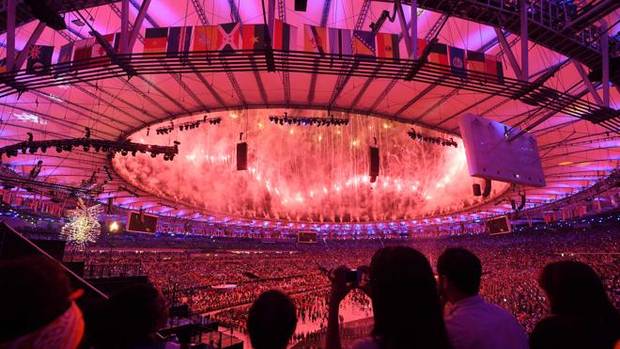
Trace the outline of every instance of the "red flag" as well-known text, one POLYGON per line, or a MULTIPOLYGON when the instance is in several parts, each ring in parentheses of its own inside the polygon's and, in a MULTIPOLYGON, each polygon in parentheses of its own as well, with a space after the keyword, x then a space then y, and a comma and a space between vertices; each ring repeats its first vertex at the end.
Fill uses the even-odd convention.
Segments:
POLYGON ((377 46, 376 44, 377 57, 384 58, 391 58, 389 59, 399 60, 400 56, 398 34, 381 33, 377 33, 376 36, 377 46))
POLYGON ((274 49, 282 50, 287 51, 296 50, 297 38, 297 27, 293 26, 278 19, 276 19, 274 24, 273 41, 272 45, 274 49))
POLYGON ((444 65, 449 65, 448 54, 448 50, 447 45, 438 43, 431 45, 430 52, 428 59, 429 62, 444 65))
POLYGON ((145 32, 144 41, 144 46, 143 53, 159 53, 166 52, 167 46, 168 32, 168 28, 147 28, 145 32))
POLYGON ((261 50, 266 49, 265 36, 267 29, 266 25, 262 24, 252 24, 248 25, 242 25, 242 50, 261 50))
POLYGON ((224 23, 226 24, 215 25, 199 26, 195 27, 195 31, 192 48, 193 51, 220 51, 223 53, 230 52, 239 49, 241 36, 240 35, 240 27, 239 23, 224 23))
POLYGON ((322 55, 327 52, 327 27, 319 27, 305 24, 304 27, 304 51, 311 52, 317 52, 322 55))

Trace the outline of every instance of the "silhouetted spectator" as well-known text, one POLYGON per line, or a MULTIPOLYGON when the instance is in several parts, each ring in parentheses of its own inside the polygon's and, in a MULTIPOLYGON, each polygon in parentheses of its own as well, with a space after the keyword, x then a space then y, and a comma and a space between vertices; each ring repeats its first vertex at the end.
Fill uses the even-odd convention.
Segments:
POLYGON ((150 284, 137 284, 126 288, 112 295, 108 301, 105 310, 104 328, 98 330, 95 347, 100 348, 136 349, 167 348, 178 348, 177 344, 164 341, 157 335, 157 331, 163 327, 166 323, 168 312, 164 299, 158 290, 150 284))
POLYGON ((247 325, 251 343, 254 349, 285 349, 291 338, 297 325, 296 310, 294 305, 290 298, 282 292, 274 290, 270 290, 263 293, 256 299, 249 310, 247 325))
POLYGON ((547 264, 540 275, 539 284, 546 293, 550 307, 551 315, 538 323, 530 337, 530 345, 532 349, 562 348, 567 349, 579 348, 598 349, 611 349, 620 339, 620 316, 617 309, 613 307, 605 291, 602 281, 592 268, 583 263, 575 261, 562 261, 547 264))
POLYGON ((29 256, 18 259, 0 263, 0 348, 15 349, 70 349, 77 348, 81 341, 84 331, 84 322, 82 313, 74 302, 82 290, 72 291, 67 277, 63 269, 55 262, 46 257, 29 256))
MULTIPOLYGON (((430 348, 439 349, 450 348, 450 346, 441 312, 441 306, 436 284, 430 263, 423 254, 409 247, 399 246, 379 249, 373 256, 369 270, 369 285, 360 287, 371 297, 374 320, 374 327, 370 338, 354 344, 353 348, 360 349, 423 349, 430 348)), ((327 339, 327 349, 340 349, 338 314, 340 303, 353 287, 347 280, 347 267, 341 266, 334 271, 332 277, 332 288, 329 304, 327 339)))
POLYGON ((444 311, 444 317, 450 341, 454 349, 528 349, 528 340, 525 331, 508 311, 496 305, 487 303, 479 294, 482 271, 482 266, 478 257, 468 250, 461 248, 447 248, 439 257, 437 263, 439 290, 446 304, 444 311))

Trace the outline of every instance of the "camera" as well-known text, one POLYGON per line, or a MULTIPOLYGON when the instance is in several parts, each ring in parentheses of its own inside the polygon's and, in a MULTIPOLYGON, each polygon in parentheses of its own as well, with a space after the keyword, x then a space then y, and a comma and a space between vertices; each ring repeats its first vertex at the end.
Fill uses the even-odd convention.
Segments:
POLYGON ((346 274, 346 279, 347 283, 351 284, 353 288, 357 288, 361 286, 365 286, 368 282, 368 273, 367 268, 361 268, 355 269, 349 269, 346 274))

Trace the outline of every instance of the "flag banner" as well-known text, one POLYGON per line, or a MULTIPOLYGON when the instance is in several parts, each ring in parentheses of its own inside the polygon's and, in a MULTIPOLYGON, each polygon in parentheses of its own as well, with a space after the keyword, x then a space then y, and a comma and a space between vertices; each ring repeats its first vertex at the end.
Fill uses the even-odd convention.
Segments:
POLYGON ((351 55, 352 53, 351 30, 334 28, 329 28, 328 31, 330 54, 338 55, 341 59, 343 55, 351 55))
POLYGON ((29 48, 26 70, 28 74, 42 75, 51 74, 51 64, 54 47, 52 46, 38 45, 34 45, 29 48))
POLYGON ((56 66, 55 70, 55 74, 59 74, 66 73, 71 71, 73 50, 74 46, 74 42, 69 42, 61 47, 60 50, 57 61, 57 64, 60 64, 60 66, 56 66))
POLYGON ((167 47, 168 32, 168 28, 147 28, 145 32, 144 39, 144 44, 143 53, 158 53, 165 52, 167 47))
POLYGON ((357 56, 370 57, 374 58, 376 54, 375 43, 375 33, 367 31, 355 30, 353 32, 352 43, 353 53, 357 56))
POLYGON ((194 35, 192 47, 192 51, 219 51, 223 54, 229 54, 240 48, 240 42, 241 38, 240 33, 241 32, 239 23, 224 23, 226 24, 214 25, 198 26, 194 28, 194 35))
POLYGON ((242 40, 242 50, 264 50, 268 47, 266 45, 265 38, 267 33, 267 26, 263 24, 251 24, 247 25, 242 25, 242 30, 241 34, 242 40))
POLYGON ((293 51, 297 49, 297 27, 293 26, 278 19, 275 19, 273 36, 272 45, 274 49, 288 51, 293 51))
POLYGON ((503 73, 503 68, 501 62, 498 61, 496 57, 488 55, 485 55, 485 71, 487 75, 490 75, 494 77, 498 82, 502 83, 504 82, 503 73))
POLYGON ((376 49, 377 57, 382 58, 386 58, 393 59, 397 61, 400 59, 399 39, 397 34, 377 33, 376 36, 376 49))
POLYGON ((449 61, 448 60, 448 48, 446 44, 436 43, 431 44, 430 53, 428 57, 428 61, 432 63, 444 65, 448 65, 449 61))
POLYGON ((463 49, 450 46, 449 49, 450 60, 450 64, 451 70, 453 74, 465 79, 467 78, 467 72, 465 69, 465 52, 463 49))
POLYGON ((182 27, 173 27, 169 28, 166 53, 167 51, 167 57, 174 57, 180 55, 187 56, 187 54, 190 50, 192 30, 193 28, 190 26, 186 26, 182 27))
POLYGON ((95 38, 86 38, 88 39, 80 40, 75 42, 74 57, 73 55, 74 67, 76 63, 79 64, 79 68, 88 68, 88 65, 83 63, 90 60, 92 55, 92 50, 95 42, 95 38))
POLYGON ((481 52, 467 50, 467 56, 466 65, 468 70, 473 72, 484 73, 486 72, 485 59, 485 55, 481 52))
MULTIPOLYGON (((107 59, 99 59, 97 63, 90 65, 98 67, 109 65, 112 62, 104 46, 95 41, 92 50, 92 54, 91 58, 95 59, 102 57, 107 57, 107 59)), ((115 33, 110 33, 112 34, 107 34, 102 36, 105 41, 111 46, 114 47, 115 33)))
POLYGON ((319 27, 306 24, 304 27, 304 51, 309 52, 317 52, 323 55, 327 52, 327 27, 319 27))
POLYGON ((1 59, 0 60, 0 74, 5 73, 9 70, 8 69, 6 65, 6 57, 1 59))
POLYGON ((417 59, 419 59, 422 55, 424 51, 428 44, 428 43, 425 39, 419 38, 417 40, 417 46, 416 51, 417 51, 414 56, 417 59))
MULTIPOLYGON (((97 42, 93 45, 92 54, 92 58, 103 57, 104 57, 108 56, 107 52, 105 49, 105 47, 97 42)), ((111 33, 113 34, 107 34, 102 36, 104 40, 108 42, 108 44, 112 47, 114 47, 114 44, 115 34, 111 33)))

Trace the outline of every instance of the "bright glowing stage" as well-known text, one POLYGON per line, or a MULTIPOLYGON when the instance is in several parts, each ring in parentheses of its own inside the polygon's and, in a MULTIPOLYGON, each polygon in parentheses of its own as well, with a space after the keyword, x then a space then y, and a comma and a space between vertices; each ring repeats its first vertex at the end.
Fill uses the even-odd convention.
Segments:
MULTIPOLYGON (((158 197, 169 200, 202 214, 285 221, 312 222, 371 222, 410 219, 454 213, 480 203, 472 194, 473 178, 468 174, 464 148, 459 138, 416 126, 364 115, 335 113, 332 117, 350 120, 347 126, 283 125, 270 121, 269 116, 308 117, 329 118, 323 110, 250 109, 209 114, 208 118, 222 117, 221 123, 215 126, 203 121, 198 127, 181 131, 179 126, 188 122, 203 120, 203 114, 163 122, 138 131, 129 137, 132 141, 171 146, 174 141, 180 141, 179 153, 172 162, 138 153, 135 157, 118 155, 113 161, 114 169, 129 183, 158 197), (370 183, 369 170, 370 162, 369 147, 376 145, 380 150, 380 173, 375 183, 370 183), (248 171, 236 171, 236 146, 241 136, 241 140, 248 143, 248 171), (413 128, 417 134, 455 140, 457 147, 411 139, 407 132, 413 128), (159 135, 158 129, 174 126, 171 132, 159 135)), ((504 191, 508 185, 498 183, 493 189, 492 197, 504 191)))

